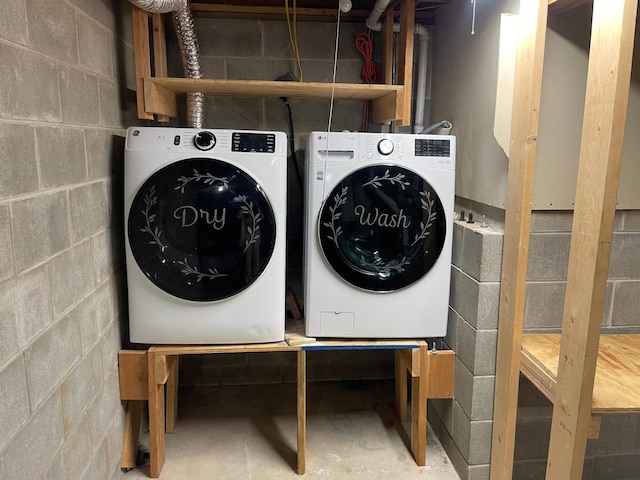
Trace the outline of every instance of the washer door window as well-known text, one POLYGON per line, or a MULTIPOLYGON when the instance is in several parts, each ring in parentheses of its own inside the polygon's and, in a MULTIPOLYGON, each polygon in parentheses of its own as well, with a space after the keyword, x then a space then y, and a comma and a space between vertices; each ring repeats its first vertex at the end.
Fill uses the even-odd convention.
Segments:
POLYGON ((326 260, 333 270, 347 282, 362 289, 379 292, 396 290, 409 286, 424 276, 432 267, 442 251, 446 234, 445 211, 433 187, 423 178, 411 171, 398 166, 374 165, 355 171, 339 182, 326 199, 320 211, 318 226, 319 243, 326 260))
POLYGON ((265 269, 273 253, 276 235, 274 212, 264 192, 254 179, 241 170, 227 163, 214 159, 195 158, 177 162, 163 168, 150 177, 139 190, 131 206, 128 221, 129 242, 135 260, 146 276, 157 286, 173 296, 194 301, 214 301, 230 297, 249 287, 265 269))

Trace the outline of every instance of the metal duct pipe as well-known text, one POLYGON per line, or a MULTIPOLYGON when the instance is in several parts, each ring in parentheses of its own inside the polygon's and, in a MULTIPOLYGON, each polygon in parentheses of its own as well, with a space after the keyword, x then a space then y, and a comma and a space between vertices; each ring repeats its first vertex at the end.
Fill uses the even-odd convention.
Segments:
MULTIPOLYGON (((202 78, 200 67, 198 42, 196 37, 193 16, 187 0, 128 0, 134 5, 146 11, 153 13, 172 13, 173 24, 176 31, 182 59, 184 75, 188 78, 202 78)), ((198 92, 187 94, 187 121, 189 127, 203 128, 204 106, 204 93, 198 92)))

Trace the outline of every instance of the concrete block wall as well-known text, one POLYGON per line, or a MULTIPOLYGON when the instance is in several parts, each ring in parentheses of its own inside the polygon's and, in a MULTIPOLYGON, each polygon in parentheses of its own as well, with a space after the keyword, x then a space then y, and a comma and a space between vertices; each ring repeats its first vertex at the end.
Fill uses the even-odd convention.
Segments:
POLYGON ((4 3, 0 17, 0 171, 0 377, 0 479, 92 480, 118 478, 124 411, 118 396, 117 353, 120 348, 125 307, 122 247, 121 174, 124 129, 132 120, 130 105, 125 99, 126 86, 132 86, 132 71, 125 68, 132 56, 130 9, 126 1, 19 0, 4 3))
MULTIPOLYGON (((502 229, 455 221, 451 294, 448 334, 444 341, 457 353, 454 399, 430 401, 428 410, 429 420, 437 433, 462 479, 489 479, 489 469, 494 396, 499 288, 503 234, 502 229)), ((534 212, 532 219, 525 317, 525 331, 560 332, 572 221, 571 212, 534 212)), ((635 261, 640 235, 637 211, 623 211, 616 214, 609 275, 603 317, 603 333, 640 332, 637 286, 640 279, 640 265, 635 261)), ((617 478, 640 478, 640 415, 609 415, 602 418, 600 439, 588 441, 583 479, 617 478)), ((526 378, 521 376, 516 439, 514 478, 530 480, 544 479, 551 423, 552 405, 526 378)))

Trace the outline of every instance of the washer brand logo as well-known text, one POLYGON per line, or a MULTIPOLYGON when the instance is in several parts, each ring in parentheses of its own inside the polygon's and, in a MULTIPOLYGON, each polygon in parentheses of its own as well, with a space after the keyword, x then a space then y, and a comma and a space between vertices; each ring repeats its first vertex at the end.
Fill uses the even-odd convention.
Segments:
POLYGON ((223 210, 216 209, 211 212, 191 206, 180 206, 174 210, 173 215, 175 219, 180 220, 182 228, 186 228, 195 225, 199 220, 203 220, 206 224, 211 225, 214 230, 221 230, 224 228, 226 221, 226 208, 221 209, 223 210))
POLYGON ((408 228, 411 224, 411 220, 403 213, 403 209, 400 209, 398 213, 389 215, 390 214, 384 213, 380 214, 378 208, 376 208, 374 213, 367 211, 364 205, 359 204, 355 207, 354 212, 359 218, 360 225, 372 226, 376 225, 380 227, 399 228, 408 228))

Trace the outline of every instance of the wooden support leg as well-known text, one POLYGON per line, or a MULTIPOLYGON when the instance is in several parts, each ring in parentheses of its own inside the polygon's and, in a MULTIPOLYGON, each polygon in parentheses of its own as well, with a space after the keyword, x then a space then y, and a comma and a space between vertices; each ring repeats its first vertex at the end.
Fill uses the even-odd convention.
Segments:
POLYGON ((138 448, 141 417, 144 401, 140 400, 129 400, 127 404, 127 411, 125 420, 124 433, 120 468, 127 470, 132 469, 136 467, 136 463, 138 448))
POLYGON ((407 394, 408 387, 407 380, 407 369, 406 354, 411 353, 406 350, 396 349, 395 352, 395 404, 398 417, 402 422, 406 421, 408 417, 407 404, 408 399, 407 394))
POLYGON ((165 460, 165 400, 164 383, 158 383, 157 361, 160 355, 157 355, 152 347, 148 352, 148 373, 149 397, 148 401, 149 421, 150 463, 150 476, 153 478, 158 478, 162 470, 165 460))
POLYGON ((412 351, 412 381, 411 404, 411 449, 417 465, 422 466, 426 466, 426 445, 427 423, 427 383, 426 366, 427 346, 425 342, 421 342, 420 347, 412 351), (416 366, 418 366, 418 370, 416 373, 416 366))
POLYGON ((306 351, 301 350, 297 352, 297 472, 300 476, 306 473, 306 351))
POLYGON ((174 431, 177 420, 178 400, 179 372, 179 359, 177 356, 174 361, 170 365, 169 378, 168 376, 166 387, 166 433, 173 433, 174 431))

